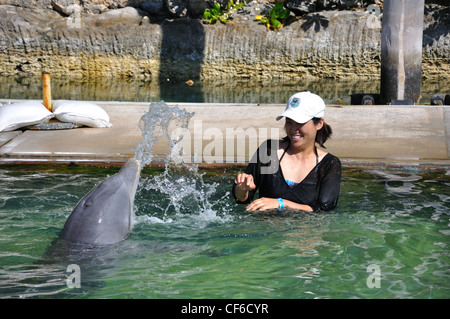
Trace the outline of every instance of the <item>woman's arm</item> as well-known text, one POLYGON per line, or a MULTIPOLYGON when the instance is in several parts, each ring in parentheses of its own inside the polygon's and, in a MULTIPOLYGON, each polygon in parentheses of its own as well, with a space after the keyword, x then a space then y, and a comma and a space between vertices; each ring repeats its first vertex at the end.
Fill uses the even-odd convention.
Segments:
POLYGON ((341 165, 340 160, 335 156, 332 161, 328 164, 321 180, 319 197, 313 208, 316 211, 327 211, 333 209, 337 206, 340 191, 341 175, 341 165))
POLYGON ((283 200, 284 204, 284 207, 287 208, 294 210, 299 210, 308 212, 312 212, 314 211, 311 206, 303 204, 299 204, 292 201, 287 200, 283 200))
MULTIPOLYGON (((253 201, 252 203, 247 206, 247 211, 261 211, 279 209, 279 200, 274 198, 267 198, 263 197, 253 201)), ((312 212, 314 210, 309 205, 299 204, 292 201, 287 200, 283 200, 284 208, 288 208, 294 210, 299 210, 308 212, 312 212)))

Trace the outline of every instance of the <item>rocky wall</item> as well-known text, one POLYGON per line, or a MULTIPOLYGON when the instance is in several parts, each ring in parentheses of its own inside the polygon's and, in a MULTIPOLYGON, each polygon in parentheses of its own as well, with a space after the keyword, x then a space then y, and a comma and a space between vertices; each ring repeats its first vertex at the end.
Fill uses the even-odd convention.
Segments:
MULTIPOLYGON (((293 17, 280 32, 267 31, 265 27, 252 19, 249 13, 237 15, 231 23, 210 25, 202 23, 201 19, 156 17, 149 13, 150 4, 158 4, 160 0, 148 1, 80 1, 84 8, 93 11, 95 5, 101 14, 71 11, 72 7, 45 0, 26 1, 20 6, 20 0, 0 0, 0 10, 0 75, 9 76, 36 74, 47 71, 58 77, 97 77, 101 76, 126 77, 163 81, 173 78, 254 78, 268 79, 276 77, 289 78, 324 78, 379 77, 380 67, 381 15, 367 10, 326 10, 293 17), (126 5, 135 5, 116 9, 126 5)), ((449 7, 428 4, 425 17, 423 61, 423 76, 430 78, 449 78, 450 62, 449 7)))

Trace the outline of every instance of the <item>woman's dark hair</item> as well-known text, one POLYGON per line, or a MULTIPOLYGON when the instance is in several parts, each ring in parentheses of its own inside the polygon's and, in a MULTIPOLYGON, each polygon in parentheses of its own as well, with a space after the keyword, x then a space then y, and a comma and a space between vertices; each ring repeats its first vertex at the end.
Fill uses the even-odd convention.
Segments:
MULTIPOLYGON (((332 130, 330 126, 325 122, 323 122, 323 126, 319 131, 318 129, 315 141, 315 142, 319 144, 321 147, 326 148, 324 145, 325 142, 329 139, 332 134, 332 130)), ((316 125, 320 122, 321 118, 313 118, 313 123, 316 125)))
MULTIPOLYGON (((325 148, 324 143, 329 139, 332 134, 332 130, 330 126, 325 122, 323 122, 323 127, 319 130, 318 130, 316 135, 315 142, 319 144, 321 147, 325 148)), ((316 125, 320 122, 321 118, 312 118, 314 125, 316 125)), ((285 141, 289 141, 290 140, 288 136, 282 139, 285 141)))

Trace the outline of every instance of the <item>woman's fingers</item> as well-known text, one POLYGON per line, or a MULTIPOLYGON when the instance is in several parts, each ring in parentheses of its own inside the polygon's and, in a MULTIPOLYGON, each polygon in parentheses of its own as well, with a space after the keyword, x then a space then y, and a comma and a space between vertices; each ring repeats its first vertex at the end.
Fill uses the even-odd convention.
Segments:
POLYGON ((278 201, 277 199, 269 198, 261 198, 254 201, 248 205, 246 210, 249 211, 260 211, 276 209, 278 208, 278 201))
POLYGON ((253 176, 248 174, 243 173, 239 173, 241 174, 238 174, 235 180, 235 182, 239 188, 240 188, 243 190, 252 190, 256 188, 255 184, 254 183, 253 176))

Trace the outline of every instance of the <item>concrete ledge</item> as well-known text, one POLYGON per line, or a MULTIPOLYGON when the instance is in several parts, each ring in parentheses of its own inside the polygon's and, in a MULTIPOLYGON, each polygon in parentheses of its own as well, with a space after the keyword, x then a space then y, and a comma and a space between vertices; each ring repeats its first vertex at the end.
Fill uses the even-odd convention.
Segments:
POLYGON ((4 145, 12 140, 21 134, 21 131, 14 131, 10 132, 4 132, 0 133, 0 147, 4 145))
MULTIPOLYGON (((325 120, 332 128, 334 133, 331 140, 326 143, 327 150, 340 158, 344 165, 370 165, 429 166, 450 167, 450 106, 361 106, 327 106, 325 120)), ((95 102, 109 112, 112 128, 79 128, 67 130, 10 132, 0 133, 0 163, 45 163, 63 162, 117 164, 134 155, 134 149, 142 139, 139 123, 141 116, 148 110, 150 103, 107 102, 95 102)), ((284 105, 224 104, 189 103, 167 103, 196 113, 190 122, 186 148, 191 147, 186 159, 191 161, 196 153, 196 162, 212 166, 246 164, 262 140, 269 138, 284 137, 283 127, 284 121, 276 122, 275 117, 284 110, 284 105)), ((167 143, 162 142, 155 145, 154 154, 162 159, 168 150, 167 143)))

